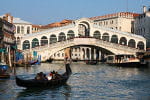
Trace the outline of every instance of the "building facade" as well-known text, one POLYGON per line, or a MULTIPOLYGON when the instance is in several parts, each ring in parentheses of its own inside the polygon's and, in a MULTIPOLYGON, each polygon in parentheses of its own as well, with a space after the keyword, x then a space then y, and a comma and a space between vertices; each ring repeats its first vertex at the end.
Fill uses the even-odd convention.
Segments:
POLYGON ((143 9, 143 13, 136 17, 135 20, 135 25, 134 23, 135 29, 135 34, 140 35, 146 38, 147 40, 147 47, 150 48, 150 7, 147 11, 147 9, 144 5, 143 9))
POLYGON ((32 34, 32 24, 26 21, 22 20, 19 18, 14 18, 13 24, 14 24, 16 28, 15 29, 15 33, 16 43, 19 44, 20 42, 20 41, 24 35, 28 34, 32 34))
POLYGON ((126 12, 120 12, 118 13, 110 14, 102 16, 93 17, 89 18, 91 19, 95 22, 93 23, 100 26, 106 27, 117 30, 125 32, 134 33, 134 19, 137 15, 138 16, 140 15, 136 13, 126 12))
POLYGON ((15 32, 15 27, 12 23, 13 21, 13 17, 11 16, 8 15, 10 14, 5 14, 7 15, 2 17, 4 18, 0 18, 0 62, 3 62, 9 65, 10 66, 12 66, 12 62, 14 61, 14 53, 16 48, 15 45, 16 47, 15 41, 14 30, 15 32))

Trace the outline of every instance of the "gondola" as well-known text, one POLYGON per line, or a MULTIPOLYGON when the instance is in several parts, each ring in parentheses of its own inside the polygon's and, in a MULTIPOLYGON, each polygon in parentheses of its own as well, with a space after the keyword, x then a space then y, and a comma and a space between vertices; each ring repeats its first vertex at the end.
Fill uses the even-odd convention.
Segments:
POLYGON ((72 72, 70 66, 71 65, 67 66, 69 65, 64 66, 66 67, 66 72, 63 74, 62 74, 60 79, 45 80, 41 80, 31 79, 25 80, 20 78, 16 76, 16 84, 21 87, 30 88, 39 88, 44 87, 42 88, 47 87, 45 88, 50 87, 64 85, 67 81, 69 78, 72 72))
POLYGON ((46 60, 46 62, 51 63, 53 63, 51 62, 55 59, 52 58, 50 58, 46 60))
POLYGON ((91 65, 95 65, 99 62, 95 61, 88 61, 87 59, 86 64, 91 65))

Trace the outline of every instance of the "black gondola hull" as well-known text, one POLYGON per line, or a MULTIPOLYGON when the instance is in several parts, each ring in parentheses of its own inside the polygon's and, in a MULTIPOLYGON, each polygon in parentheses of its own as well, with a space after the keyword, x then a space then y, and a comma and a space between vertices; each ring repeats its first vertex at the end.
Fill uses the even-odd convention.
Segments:
POLYGON ((16 76, 16 84, 21 87, 29 88, 40 87, 38 88, 42 87, 40 88, 44 87, 42 88, 47 87, 49 87, 58 86, 66 84, 66 83, 70 76, 72 72, 72 71, 69 64, 66 64, 66 72, 60 76, 62 77, 58 79, 47 80, 43 80, 29 79, 28 80, 22 79, 16 76))
POLYGON ((28 80, 24 80, 17 77, 16 78, 16 84, 19 86, 27 88, 42 87, 50 87, 64 85, 67 81, 69 77, 65 77, 61 79, 55 80, 38 80, 32 79, 28 80))

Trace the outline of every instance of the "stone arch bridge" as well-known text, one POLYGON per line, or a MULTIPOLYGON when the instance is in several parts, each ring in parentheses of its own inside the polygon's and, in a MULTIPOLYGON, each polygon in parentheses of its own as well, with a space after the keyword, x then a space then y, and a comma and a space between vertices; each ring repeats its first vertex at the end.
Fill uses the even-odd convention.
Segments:
POLYGON ((111 29, 99 26, 100 25, 95 25, 94 22, 89 19, 85 18, 81 18, 83 19, 75 20, 73 23, 66 26, 59 27, 50 29, 36 33, 25 35, 20 42, 19 49, 23 50, 25 54, 33 51, 37 51, 39 53, 38 54, 42 55, 42 60, 46 60, 47 59, 57 51, 61 50, 68 47, 78 45, 92 45, 96 46, 101 47, 115 54, 134 54, 139 51, 147 49, 146 48, 146 39, 141 36, 136 35, 134 34, 123 32, 113 29, 111 29))

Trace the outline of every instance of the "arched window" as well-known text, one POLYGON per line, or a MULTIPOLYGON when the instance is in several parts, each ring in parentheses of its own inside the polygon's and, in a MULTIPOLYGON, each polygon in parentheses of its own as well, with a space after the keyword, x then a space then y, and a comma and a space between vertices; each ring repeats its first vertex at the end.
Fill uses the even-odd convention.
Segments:
POLYGON ((93 37, 97 39, 101 39, 101 35, 99 31, 95 31, 93 35, 93 37))
POLYGON ((110 42, 109 41, 109 34, 108 33, 104 33, 102 37, 102 40, 110 42))
POLYGON ((127 39, 125 37, 121 37, 120 40, 119 44, 123 45, 127 45, 127 39))
POLYGON ((75 36, 74 32, 72 30, 68 31, 67 38, 68 39, 76 37, 75 36))
POLYGON ((19 44, 20 44, 20 37, 17 37, 17 39, 16 43, 19 44))
POLYGON ((20 26, 17 26, 17 33, 20 33, 20 26))
POLYGON ((23 43, 23 50, 28 49, 30 49, 30 44, 28 40, 25 40, 23 43))
POLYGON ((112 35, 111 39, 111 43, 115 43, 118 44, 118 36, 116 35, 112 35))
POLYGON ((32 48, 39 46, 39 40, 36 38, 35 37, 32 41, 32 48))
POLYGON ((141 49, 139 50, 144 50, 144 43, 141 41, 139 41, 137 45, 137 48, 141 49))
POLYGON ((27 27, 27 34, 31 33, 30 32, 30 27, 27 27))
POLYGON ((41 46, 48 44, 48 40, 46 36, 43 36, 41 39, 41 46))
POLYGON ((128 43, 128 46, 131 47, 135 48, 135 40, 131 39, 130 39, 128 43))
POLYGON ((21 26, 21 34, 24 34, 24 28, 25 27, 21 26))
POLYGON ((58 41, 62 41, 66 40, 66 38, 65 33, 62 32, 59 34, 58 41))
POLYGON ((57 41, 57 39, 56 34, 55 36, 54 34, 50 36, 50 43, 56 43, 57 41))

